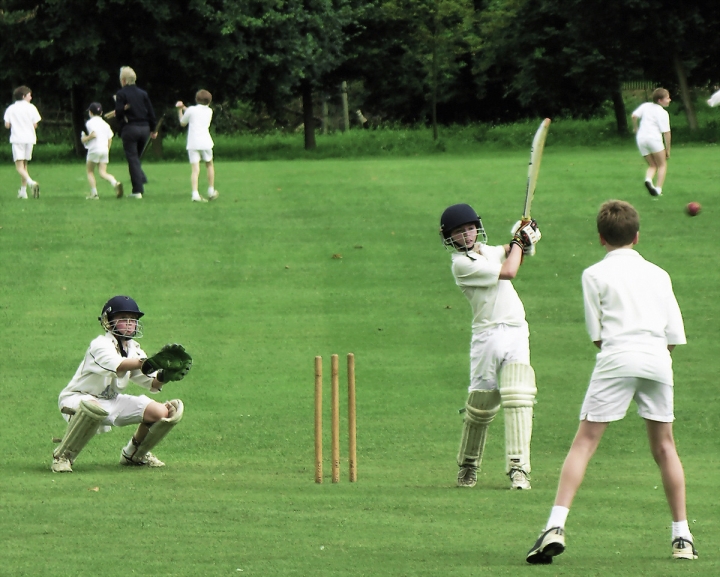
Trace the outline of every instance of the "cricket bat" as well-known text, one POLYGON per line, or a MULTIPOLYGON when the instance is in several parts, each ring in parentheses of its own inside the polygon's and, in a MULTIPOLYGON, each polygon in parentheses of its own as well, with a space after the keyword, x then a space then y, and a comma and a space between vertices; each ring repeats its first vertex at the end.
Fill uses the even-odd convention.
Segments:
POLYGON ((531 205, 533 200, 545 143, 551 121, 552 120, 546 117, 542 122, 537 130, 532 143, 531 149, 526 192, 524 208, 521 220, 524 224, 531 221, 531 205))
MULTIPOLYGON (((162 116, 157 123, 154 130, 153 129, 152 133, 158 133, 160 129, 164 119, 164 116, 162 116)), ((142 159, 144 155, 152 140, 152 139, 153 138, 149 137, 140 155, 140 159, 142 159)))

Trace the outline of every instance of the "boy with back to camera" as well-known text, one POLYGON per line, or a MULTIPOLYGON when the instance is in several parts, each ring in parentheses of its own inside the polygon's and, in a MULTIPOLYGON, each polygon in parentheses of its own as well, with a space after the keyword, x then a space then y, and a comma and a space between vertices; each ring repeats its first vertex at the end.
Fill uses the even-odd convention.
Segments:
POLYGON ((182 127, 188 126, 187 148, 191 169, 191 182, 192 192, 191 201, 196 202, 204 202, 216 200, 220 193, 214 189, 214 183, 215 177, 213 159, 213 149, 214 143, 209 130, 212 119, 213 113, 209 106, 213 98, 209 91, 202 89, 196 93, 196 105, 187 108, 181 100, 176 103, 179 121, 182 127), (208 182, 208 199, 203 198, 199 193, 199 176, 201 159, 205 162, 208 182))
POLYGON ((41 117, 36 107, 31 103, 32 97, 32 91, 26 86, 20 86, 13 91, 14 103, 6 109, 4 116, 5 127, 10 130, 10 139, 15 167, 21 178, 21 186, 18 192, 18 199, 28 199, 27 188, 31 190, 33 198, 39 198, 40 185, 29 176, 28 163, 31 159, 34 146, 37 142, 36 129, 41 117))
POLYGON ((698 555, 687 522, 684 471, 675 446, 672 429, 674 417, 673 378, 671 352, 675 346, 686 343, 682 316, 673 291, 669 275, 662 269, 647 261, 633 249, 639 238, 639 215, 628 202, 612 200, 603 204, 597 217, 599 241, 606 251, 604 259, 584 271, 582 277, 586 324, 590 338, 600 350, 580 413, 580 425, 562 468, 555 502, 545 529, 526 556, 527 563, 548 564, 566 549, 564 529, 571 504, 582 482, 588 465, 609 423, 624 418, 631 401, 635 399, 639 414, 645 421, 651 452, 660 470, 662 481, 672 517, 671 544, 673 559, 696 559, 698 555))
POLYGON ((671 134, 669 116, 665 109, 669 106, 671 99, 668 91, 663 88, 657 88, 652 95, 652 102, 646 102, 640 105, 632 114, 633 129, 636 134, 637 145, 648 166, 646 172, 645 185, 650 195, 656 197, 662 195, 662 190, 667 172, 667 161, 670 157, 671 141, 671 134), (657 175, 656 187, 653 183, 653 179, 657 175))
POLYGON ((53 454, 52 472, 72 472, 72 465, 80 452, 96 433, 109 431, 111 426, 138 425, 137 429, 121 452, 119 464, 129 466, 161 467, 165 464, 150 452, 182 418, 184 410, 182 401, 177 399, 159 403, 144 395, 130 395, 125 392, 131 381, 155 394, 159 393, 167 382, 181 380, 189 371, 192 361, 181 345, 167 345, 149 360, 135 339, 143 337, 141 318, 144 314, 139 308, 135 300, 127 296, 119 295, 108 300, 103 307, 99 320, 105 332, 91 342, 75 374, 68 385, 61 391, 58 401, 60 411, 68 424, 65 434, 53 454), (171 369, 159 367, 158 359, 167 348, 181 351, 183 360, 171 369))
POLYGON ((91 191, 87 199, 94 200, 99 199, 95 175, 95 168, 98 167, 99 175, 113 186, 117 198, 121 198, 123 194, 123 185, 115 179, 115 177, 107 172, 107 166, 109 162, 109 151, 111 147, 113 132, 111 128, 102 117, 102 107, 100 103, 92 102, 87 110, 89 118, 86 124, 87 133, 81 132, 81 141, 88 151, 86 164, 87 176, 91 191))
POLYGON ((465 203, 447 207, 442 215, 440 233, 445 247, 452 251, 452 272, 456 282, 470 303, 473 312, 472 337, 470 358, 471 372, 460 446, 457 458, 458 467, 457 486, 463 488, 475 487, 484 450, 488 427, 502 406, 505 419, 506 473, 510 479, 510 489, 530 490, 530 448, 533 412, 536 390, 534 371, 530 365, 529 332, 523 305, 511 282, 518 272, 524 254, 532 256, 541 235, 536 222, 518 223, 513 227, 513 238, 509 244, 489 247, 481 220, 473 208, 465 203))

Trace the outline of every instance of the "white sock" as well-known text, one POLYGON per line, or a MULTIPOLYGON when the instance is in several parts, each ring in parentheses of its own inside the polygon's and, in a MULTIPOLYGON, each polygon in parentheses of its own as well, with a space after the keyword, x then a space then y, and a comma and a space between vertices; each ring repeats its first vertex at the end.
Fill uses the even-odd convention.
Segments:
POLYGON ((656 186, 655 188, 658 193, 661 194, 662 192, 662 188, 656 186))
POLYGON ((36 184, 36 182, 30 178, 29 177, 27 181, 27 185, 33 186, 32 185, 36 184))
POLYGON ((652 184, 652 179, 648 177, 646 177, 645 182, 650 182, 648 183, 652 184))
POLYGON ((208 187, 208 195, 211 196, 214 194, 214 187, 208 187))
POLYGON ((21 186, 20 191, 22 194, 26 194, 27 190, 27 187, 25 186, 21 186))
POLYGON ((672 522, 672 534, 671 539, 673 540, 679 537, 690 539, 691 535, 687 519, 682 521, 672 522))
POLYGON ((546 526, 546 530, 555 527, 559 527, 564 528, 568 514, 569 514, 569 508, 564 507, 560 506, 552 506, 551 513, 548 522, 546 526))
POLYGON ((192 195, 195 199, 195 197, 199 197, 199 192, 197 190, 193 190, 195 191, 192 191, 192 195))
POLYGON ((92 196, 96 196, 97 194, 97 189, 95 188, 91 188, 91 194, 92 196))

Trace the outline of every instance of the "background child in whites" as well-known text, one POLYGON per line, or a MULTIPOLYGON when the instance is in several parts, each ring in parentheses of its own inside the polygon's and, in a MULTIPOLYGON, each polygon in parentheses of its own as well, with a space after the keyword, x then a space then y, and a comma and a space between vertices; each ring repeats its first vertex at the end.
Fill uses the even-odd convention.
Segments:
POLYGON ((212 100, 212 96, 207 90, 201 89, 196 94, 197 105, 187 108, 181 100, 176 103, 179 119, 181 126, 188 126, 187 147, 191 170, 192 202, 204 202, 217 199, 220 194, 214 188, 213 141, 209 131, 213 113, 209 106, 212 100), (201 159, 205 162, 208 181, 208 199, 201 197, 198 191, 199 165, 201 159))
POLYGON ((97 166, 99 175, 113 186, 117 199, 123 196, 123 185, 112 175, 107 172, 107 166, 109 162, 109 152, 112 142, 113 132, 111 128, 102 117, 102 107, 100 103, 92 102, 87 110, 90 119, 86 122, 87 134, 83 132, 80 139, 88 151, 87 156, 87 177, 91 188, 91 192, 87 199, 99 199, 94 171, 97 166))
POLYGON ((27 86, 20 86, 13 91, 14 103, 6 109, 4 117, 5 127, 10 130, 10 141, 12 145, 13 159, 17 170, 21 178, 21 187, 18 193, 18 198, 27 200, 27 189, 29 186, 34 198, 39 198, 39 184, 30 177, 28 170, 28 163, 32 158, 33 148, 37 141, 35 130, 41 117, 36 107, 31 104, 32 92, 27 86))
POLYGON ((652 95, 652 102, 643 103, 632 114, 632 121, 638 147, 648 166, 646 173, 645 185, 652 196, 660 196, 667 172, 667 160, 670 156, 671 138, 669 116, 665 108, 672 102, 669 93, 665 88, 657 88, 652 95), (653 186, 653 178, 657 175, 657 186, 653 186))
POLYGON ((545 529, 527 555, 527 563, 548 564, 565 550, 564 528, 571 504, 583 480, 587 467, 609 423, 623 419, 632 399, 636 402, 639 414, 645 421, 651 452, 659 468, 672 519, 671 537, 672 557, 678 559, 696 559, 697 555, 687 521, 684 471, 676 450, 672 428, 674 418, 673 379, 671 352, 675 345, 686 343, 682 316, 673 291, 670 277, 664 270, 647 261, 633 249, 639 238, 639 215, 628 202, 612 200, 603 204, 597 217, 599 240, 607 252, 603 260, 585 270, 582 276, 586 324, 590 338, 600 350, 581 410, 579 428, 562 468, 555 502, 545 529))

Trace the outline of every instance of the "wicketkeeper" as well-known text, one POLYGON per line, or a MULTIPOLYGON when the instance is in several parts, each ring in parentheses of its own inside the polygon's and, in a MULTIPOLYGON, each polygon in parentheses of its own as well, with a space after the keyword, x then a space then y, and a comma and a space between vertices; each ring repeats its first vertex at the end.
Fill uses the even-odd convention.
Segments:
POLYGON ((155 394, 161 391, 165 383, 183 379, 192 366, 192 357, 178 344, 166 345, 155 355, 148 358, 135 339, 143 336, 141 318, 144 314, 133 299, 127 296, 114 296, 103 306, 99 320, 106 332, 91 342, 82 361, 70 383, 60 393, 58 406, 68 424, 66 432, 53 454, 52 472, 72 472, 72 465, 80 452, 96 433, 108 432, 112 426, 138 425, 137 430, 121 452, 120 465, 161 467, 165 464, 150 452, 182 418, 184 409, 182 401, 177 398, 161 404, 144 395, 132 395, 124 393, 131 381, 155 394))
POLYGON ((532 430, 533 407, 536 395, 535 374, 530 364, 529 333, 523 305, 511 282, 516 275, 524 255, 532 256, 541 235, 536 222, 516 223, 510 244, 489 247, 481 220, 473 208, 466 204, 457 204, 447 208, 442 215, 440 233, 444 245, 452 251, 452 271, 456 282, 469 301, 473 311, 471 354, 471 372, 459 453, 457 459, 459 468, 457 483, 458 487, 474 487, 477 480, 477 471, 481 464, 488 428, 502 405, 505 419, 506 472, 510 478, 511 489, 530 489, 530 445, 532 430))

